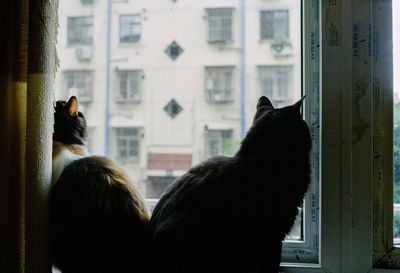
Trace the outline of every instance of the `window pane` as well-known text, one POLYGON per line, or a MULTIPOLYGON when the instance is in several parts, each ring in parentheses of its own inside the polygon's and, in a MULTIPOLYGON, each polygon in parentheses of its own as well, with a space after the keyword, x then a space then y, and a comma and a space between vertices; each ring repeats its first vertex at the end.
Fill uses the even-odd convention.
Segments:
MULTIPOLYGON (((59 0, 59 39, 57 50, 61 65, 56 76, 55 88, 57 99, 67 99, 72 95, 78 96, 80 110, 85 116, 88 126, 97 129, 90 131, 90 153, 106 155, 116 160, 128 173, 152 208, 168 185, 192 167, 212 156, 218 155, 233 156, 237 151, 243 138, 241 131, 246 132, 251 126, 258 98, 263 95, 268 96, 276 108, 296 102, 302 96, 301 35, 301 0, 246 1, 245 25, 241 23, 242 9, 239 1, 208 0, 202 1, 111 1, 111 18, 107 18, 104 1, 95 1, 82 5, 80 1, 59 0), (76 48, 84 50, 88 47, 92 58, 77 58, 76 48), (111 24, 110 41, 107 41, 106 29, 108 20, 111 24), (242 32, 245 36, 244 45, 241 40, 242 32)), ((304 219, 312 208, 304 207, 297 220, 289 239, 300 244, 305 243, 304 219)))

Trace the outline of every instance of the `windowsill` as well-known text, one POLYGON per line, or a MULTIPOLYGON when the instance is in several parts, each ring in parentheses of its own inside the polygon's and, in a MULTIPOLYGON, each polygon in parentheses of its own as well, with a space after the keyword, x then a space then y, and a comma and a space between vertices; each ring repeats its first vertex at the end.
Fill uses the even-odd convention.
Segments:
POLYGON ((118 47, 126 48, 131 47, 142 47, 143 45, 141 41, 135 42, 120 42, 119 40, 118 47))

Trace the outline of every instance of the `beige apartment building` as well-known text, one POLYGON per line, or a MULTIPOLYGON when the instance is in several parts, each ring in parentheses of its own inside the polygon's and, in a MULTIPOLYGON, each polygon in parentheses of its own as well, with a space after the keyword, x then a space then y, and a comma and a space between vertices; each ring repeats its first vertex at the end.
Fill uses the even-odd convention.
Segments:
POLYGON ((72 95, 77 95, 83 113, 88 121, 89 137, 88 150, 93 154, 106 154, 119 162, 128 172, 139 187, 151 206, 170 183, 188 169, 211 156, 219 154, 232 155, 239 146, 243 135, 251 125, 257 101, 262 94, 268 96, 276 107, 282 106, 293 102, 301 96, 301 1, 288 0, 63 0, 59 0, 59 29, 57 50, 61 63, 56 78, 56 98, 67 98, 72 95))

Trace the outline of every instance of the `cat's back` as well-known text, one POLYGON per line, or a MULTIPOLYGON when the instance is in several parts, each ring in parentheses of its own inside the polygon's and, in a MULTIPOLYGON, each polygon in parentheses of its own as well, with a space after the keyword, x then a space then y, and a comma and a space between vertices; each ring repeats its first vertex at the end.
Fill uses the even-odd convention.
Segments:
POLYGON ((135 273, 143 259, 142 255, 146 245, 149 214, 144 201, 127 175, 116 163, 106 157, 98 156, 87 156, 75 160, 66 166, 52 189, 51 196, 52 251, 54 263, 58 268, 75 270, 79 267, 87 272, 123 272, 128 267, 135 265, 135 273))

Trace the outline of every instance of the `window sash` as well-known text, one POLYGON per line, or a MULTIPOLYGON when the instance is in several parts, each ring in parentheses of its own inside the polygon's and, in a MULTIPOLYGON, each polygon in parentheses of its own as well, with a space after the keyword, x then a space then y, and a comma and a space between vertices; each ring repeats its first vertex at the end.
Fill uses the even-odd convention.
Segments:
POLYGON ((285 240, 283 245, 281 261, 283 266, 289 266, 293 269, 295 265, 302 267, 307 267, 306 272, 310 272, 309 267, 317 267, 320 263, 320 194, 320 89, 321 87, 318 80, 320 73, 320 57, 319 48, 314 46, 319 42, 320 25, 319 18, 312 15, 320 13, 319 5, 314 5, 312 1, 302 1, 302 16, 303 20, 302 25, 302 44, 302 61, 303 67, 302 71, 303 83, 302 89, 303 93, 306 97, 303 106, 304 117, 311 131, 312 143, 312 147, 310 155, 311 171, 310 175, 311 181, 309 189, 303 202, 302 213, 303 220, 302 227, 304 237, 297 241, 285 240))

